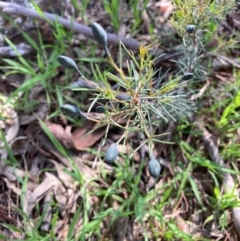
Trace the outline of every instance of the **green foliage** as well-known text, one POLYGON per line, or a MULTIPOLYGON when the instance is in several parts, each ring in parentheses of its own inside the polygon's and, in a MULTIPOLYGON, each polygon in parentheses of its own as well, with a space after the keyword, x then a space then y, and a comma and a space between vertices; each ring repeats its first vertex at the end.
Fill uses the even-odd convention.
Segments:
MULTIPOLYGON (((117 126, 125 132, 118 142, 127 136, 128 133, 134 131, 143 133, 149 146, 150 152, 153 150, 153 141, 159 141, 159 136, 155 136, 155 131, 161 121, 167 123, 171 120, 176 121, 185 118, 193 111, 194 107, 189 98, 190 93, 187 89, 192 76, 191 73, 187 76, 171 76, 169 81, 164 81, 165 75, 155 70, 153 64, 154 59, 150 52, 151 46, 145 47, 141 45, 138 57, 128 51, 121 42, 120 44, 119 55, 120 66, 117 66, 107 48, 106 41, 102 42, 100 36, 105 36, 103 28, 95 29, 94 35, 101 44, 105 43, 105 48, 109 64, 112 66, 116 73, 100 70, 99 65, 92 65, 92 71, 95 78, 98 82, 98 87, 95 86, 95 96, 92 100, 92 104, 87 111, 92 112, 93 104, 102 106, 105 110, 105 115, 100 118, 92 119, 100 125, 117 126), (129 59, 127 62, 127 70, 125 73, 122 68, 122 58, 123 52, 128 55, 129 59), (108 81, 113 81, 117 86, 116 90, 112 88, 108 81), (127 121, 124 125, 119 124, 118 119, 123 118, 127 121), (107 104, 102 103, 107 99, 107 104)), ((82 75, 83 80, 92 87, 92 83, 82 75)), ((87 90, 79 88, 78 90, 87 90)))
MULTIPOLYGON (((196 110, 189 97, 192 92, 192 80, 203 79, 206 70, 202 67, 200 54, 204 47, 205 41, 210 39, 217 26, 217 20, 222 18, 228 10, 233 8, 233 1, 212 1, 208 0, 200 1, 174 0, 175 7, 172 23, 183 38, 183 57, 178 60, 179 72, 166 79, 166 74, 155 69, 153 65, 154 60, 152 46, 141 46, 138 54, 133 54, 121 43, 119 47, 119 63, 113 58, 104 42, 102 42, 107 57, 108 69, 102 69, 101 64, 105 61, 93 55, 96 47, 91 48, 91 57, 81 57, 81 61, 90 62, 92 67, 92 77, 99 83, 97 87, 80 71, 75 61, 70 63, 86 83, 92 87, 91 94, 87 87, 74 89, 82 92, 86 90, 91 97, 92 103, 87 112, 97 111, 99 115, 90 119, 101 126, 106 125, 106 136, 111 125, 119 128, 124 132, 116 144, 126 139, 129 132, 139 132, 139 138, 143 143, 133 151, 138 151, 143 144, 148 144, 151 158, 154 142, 163 142, 163 134, 155 134, 160 123, 183 120, 196 110), (128 57, 127 68, 123 68, 123 54, 128 57), (198 30, 204 30, 204 35, 199 35, 198 30), (125 119, 124 124, 119 123, 119 119, 125 119)), ((85 180, 79 169, 63 146, 59 143, 43 122, 39 120, 41 126, 58 151, 67 159, 74 169, 66 171, 79 184, 82 200, 70 222, 67 240, 86 240, 90 237, 104 238, 101 232, 101 224, 107 221, 109 229, 118 218, 133 219, 140 224, 143 234, 144 240, 152 240, 149 236, 150 231, 156 239, 160 236, 167 240, 197 240, 180 230, 173 218, 167 218, 164 212, 169 204, 173 199, 178 201, 183 192, 191 190, 191 195, 194 195, 199 204, 203 206, 202 194, 192 174, 195 168, 205 168, 211 175, 215 185, 210 205, 218 211, 205 220, 205 224, 214 219, 214 215, 219 215, 219 220, 222 230, 227 226, 226 210, 232 207, 239 206, 239 202, 232 193, 222 194, 218 181, 221 177, 218 173, 227 172, 238 176, 239 171, 217 165, 211 162, 198 147, 193 146, 182 140, 177 143, 181 148, 182 152, 190 162, 186 167, 182 163, 178 164, 182 169, 182 173, 177 173, 167 182, 163 182, 155 190, 151 190, 146 193, 140 189, 141 175, 146 163, 142 163, 136 174, 129 157, 124 159, 124 163, 115 163, 113 169, 114 181, 110 184, 94 190, 97 180, 85 180), (99 199, 98 207, 94 207, 94 214, 91 218, 88 212, 93 211, 89 201, 91 197, 96 195, 99 199), (75 229, 80 216, 83 222, 80 232, 76 234, 75 229), (112 207, 114 202, 119 205, 118 211, 112 207), (156 221, 161 229, 155 227, 156 221)), ((81 116, 81 111, 74 107, 63 103, 67 101, 75 101, 74 104, 81 105, 80 101, 63 94, 62 90, 69 89, 68 84, 72 81, 71 69, 66 71, 65 86, 53 84, 50 80, 57 75, 57 67, 56 60, 59 54, 67 52, 67 43, 71 38, 61 26, 55 23, 56 30, 53 35, 58 39, 55 46, 46 46, 43 42, 39 31, 39 45, 24 32, 25 39, 36 51, 37 61, 26 60, 19 54, 15 60, 9 59, 2 60, 9 66, 2 68, 10 70, 5 76, 18 73, 30 76, 15 92, 12 96, 25 95, 21 99, 23 109, 27 109, 28 103, 28 93, 36 83, 40 83, 44 86, 47 100, 51 103, 57 102, 64 110, 66 114, 70 112, 74 116, 81 116)), ((233 94, 220 103, 211 107, 213 113, 222 108, 222 114, 215 122, 218 128, 223 130, 226 137, 234 139, 235 134, 239 126, 239 87, 235 84, 233 94)), ((33 226, 31 219, 23 215, 26 225, 24 229, 27 240, 55 240, 54 231, 58 218, 58 211, 53 216, 49 233, 38 232, 45 214, 44 212, 33 226)), ((111 19, 115 31, 119 31, 120 21, 119 11, 120 1, 104 1, 104 6, 111 19)), ((134 17, 132 31, 137 30, 142 20, 140 10, 145 9, 148 1, 143 1, 141 9, 138 1, 129 1, 132 7, 134 17)), ((222 144, 223 149, 222 154, 226 157, 240 159, 239 152, 239 145, 235 142, 231 144, 227 142, 222 144)), ((24 180, 19 180, 22 186, 21 205, 27 188, 28 175, 24 180)), ((105 169, 98 170, 105 183, 109 183, 109 176, 105 169)), ((82 18, 90 0, 85 0, 79 10, 82 18)), ((8 146, 10 161, 17 166, 18 162, 8 146)), ((21 232, 11 225, 1 225, 13 231, 21 232)), ((171 153, 171 161, 176 159, 176 153, 171 153)), ((115 159, 115 153, 110 153, 110 160, 115 159)), ((15 48, 14 44, 6 38, 9 45, 15 48)), ((77 8, 77 0, 72 0, 73 5, 77 8)), ((50 117, 57 115, 60 111, 55 111, 50 117)), ((82 53, 79 49, 76 51, 80 57, 82 53)), ((225 39, 222 39, 222 48, 224 48, 225 39)), ((50 205, 57 209, 53 201, 50 205)), ((6 239, 4 235, 0 235, 0 239, 6 239)), ((216 48, 213 52, 217 53, 220 48, 216 48)), ((234 47, 235 42, 230 41, 234 47)))
POLYGON ((224 109, 220 119, 218 123, 218 127, 220 128, 222 127, 238 116, 237 110, 240 106, 240 79, 239 77, 235 84, 234 85, 233 87, 234 89, 233 97, 227 99, 228 103, 224 109))
MULTIPOLYGON (((173 17, 171 22, 178 31, 181 36, 182 36, 186 33, 186 29, 187 25, 192 24, 198 28, 202 30, 208 30, 208 26, 215 22, 215 27, 218 21, 225 17, 229 11, 234 9, 235 4, 235 0, 221 0, 223 1, 216 0, 201 0, 203 1, 195 0, 191 1, 187 0, 172 0, 175 7, 173 17)), ((212 31, 215 28, 211 27, 212 31)))
MULTIPOLYGON (((56 70, 57 64, 56 59, 60 52, 65 52, 67 48, 68 43, 71 41, 72 35, 71 33, 66 34, 66 30, 58 23, 56 21, 53 25, 53 34, 57 40, 55 44, 46 44, 43 39, 42 33, 40 29, 36 28, 37 33, 37 37, 34 39, 26 32, 20 30, 25 40, 32 48, 34 52, 34 57, 31 55, 27 58, 19 53, 15 45, 5 36, 5 40, 9 46, 11 46, 13 50, 15 50, 17 57, 15 58, 4 58, 0 59, 6 64, 1 68, 5 70, 4 78, 15 74, 27 76, 22 84, 13 92, 11 94, 10 98, 17 98, 18 100, 15 104, 16 108, 23 111, 30 112, 36 109, 36 107, 40 104, 38 100, 36 100, 29 102, 29 94, 33 88, 37 85, 43 86, 44 92, 46 97, 47 103, 50 106, 55 100, 55 92, 56 84, 53 85, 52 79, 57 76, 58 72, 56 70)), ((11 19, 10 21, 14 26, 15 24, 11 19)), ((37 11, 41 14, 41 9, 37 11)), ((68 84, 66 81, 64 84, 68 84)))
POLYGON ((216 34, 215 33, 218 26, 220 20, 224 18, 228 12, 234 9, 235 4, 235 0, 227 1, 209 0, 205 0, 201 1, 195 0, 191 1, 185 0, 184 1, 174 0, 173 4, 175 7, 171 21, 171 24, 175 27, 179 34, 179 35, 183 37, 183 49, 182 47, 183 56, 179 59, 177 63, 180 68, 182 72, 190 72, 194 73, 195 79, 200 80, 204 80, 209 72, 203 64, 202 61, 206 56, 215 55, 221 52, 225 52, 231 48, 234 44, 236 47, 236 41, 231 38, 228 40, 226 40, 216 34), (205 44, 212 40, 213 36, 217 39, 218 43, 216 47, 211 50, 212 52, 205 50, 205 44))
MULTIPOLYGON (((102 0, 103 2, 104 9, 109 15, 115 32, 118 32, 121 25, 122 20, 129 16, 123 15, 123 11, 121 11, 122 5, 121 1, 115 0, 102 0)), ((141 24, 143 20, 142 19, 142 14, 144 10, 145 12, 148 2, 149 4, 149 0, 145 0, 140 2, 135 0, 129 0, 128 3, 129 7, 131 8, 133 21, 132 20, 131 31, 133 33, 139 31, 139 27, 141 24)))
POLYGON ((115 32, 117 32, 119 28, 120 24, 119 13, 120 8, 121 10, 121 1, 115 0, 103 0, 105 12, 106 11, 109 15, 114 28, 115 32))
MULTIPOLYGON (((134 19, 132 27, 131 26, 132 32, 135 32, 139 30, 142 22, 142 15, 145 10, 146 12, 147 5, 149 2, 149 0, 145 0, 140 3, 139 1, 134 0, 130 0, 129 3, 132 7, 133 19, 134 19)), ((149 27, 151 28, 151 24, 149 27)))

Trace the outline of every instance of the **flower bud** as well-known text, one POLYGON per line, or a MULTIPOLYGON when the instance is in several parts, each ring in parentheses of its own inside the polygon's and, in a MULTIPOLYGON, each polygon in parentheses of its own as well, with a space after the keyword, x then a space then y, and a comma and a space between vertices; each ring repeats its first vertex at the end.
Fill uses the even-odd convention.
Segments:
POLYGON ((68 69, 75 69, 77 65, 76 64, 74 60, 69 57, 61 55, 57 57, 57 59, 62 66, 68 69))
POLYGON ((91 26, 92 32, 94 37, 100 45, 102 45, 108 55, 109 55, 109 52, 107 46, 107 34, 105 30, 104 30, 102 26, 95 22, 93 22, 91 26))
POLYGON ((62 66, 63 67, 64 67, 68 69, 74 69, 81 75, 79 76, 83 76, 77 65, 75 61, 69 57, 61 55, 57 57, 57 59, 62 66))
POLYGON ((159 177, 161 170, 161 166, 159 162, 154 158, 153 158, 149 161, 148 165, 148 169, 151 176, 155 178, 159 177))
POLYGON ((105 107, 101 106, 97 106, 99 107, 96 107, 95 111, 99 113, 105 113, 106 111, 105 112, 105 107))
POLYGON ((65 115, 69 117, 76 118, 76 117, 80 117, 81 115, 80 111, 77 106, 70 104, 65 104, 60 107, 60 108, 64 115, 65 115))
POLYGON ((190 34, 194 32, 195 30, 195 25, 187 25, 186 30, 186 32, 190 34))
POLYGON ((182 76, 182 80, 186 80, 185 81, 189 80, 193 78, 193 74, 189 72, 190 73, 186 73, 182 76))
POLYGON ((145 136, 143 132, 139 132, 138 134, 138 138, 141 142, 142 141, 145 139, 145 136))
POLYGON ((107 149, 106 154, 106 163, 111 164, 113 164, 118 155, 117 144, 114 144, 112 145, 107 149))

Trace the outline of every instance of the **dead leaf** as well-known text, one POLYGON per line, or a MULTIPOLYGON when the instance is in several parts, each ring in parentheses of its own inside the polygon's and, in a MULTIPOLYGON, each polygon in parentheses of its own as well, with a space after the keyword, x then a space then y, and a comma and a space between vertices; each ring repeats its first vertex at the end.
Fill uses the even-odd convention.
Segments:
POLYGON ((73 169, 72 165, 67 158, 66 158, 58 153, 58 152, 51 149, 50 152, 56 157, 60 160, 63 165, 70 168, 71 169, 73 169))
POLYGON ((90 147, 91 147, 105 134, 106 128, 105 126, 100 128, 95 131, 91 133, 87 134, 88 132, 94 129, 95 123, 90 121, 87 121, 84 125, 76 130, 72 135, 72 140, 74 144, 74 146, 77 150, 81 150, 81 151, 85 150, 90 147))
POLYGON ((60 182, 53 174, 45 172, 46 177, 45 178, 39 186, 29 195, 28 200, 28 206, 26 211, 27 215, 30 215, 33 209, 37 204, 38 201, 44 197, 44 195, 56 185, 62 184, 60 182))
POLYGON ((37 111, 33 113, 35 114, 33 115, 34 114, 29 115, 25 114, 20 116, 19 119, 20 125, 26 125, 36 120, 37 118, 37 117, 41 119, 44 119, 47 114, 48 110, 48 108, 47 104, 44 103, 39 106, 37 111))
POLYGON ((171 1, 167 0, 162 0, 164 1, 158 1, 155 6, 157 9, 158 7, 159 13, 160 11, 163 15, 163 19, 168 19, 170 16, 173 10, 174 9, 171 1))
POLYGON ((21 177, 22 179, 25 175, 25 171, 24 173, 22 170, 9 166, 8 167, 5 163, 1 162, 0 163, 0 175, 2 175, 6 177, 11 181, 15 181, 19 178, 21 177))
POLYGON ((20 189, 17 187, 16 186, 13 182, 10 182, 8 178, 3 178, 4 181, 8 188, 13 191, 13 192, 19 196, 21 196, 21 189, 20 189))
POLYGON ((146 10, 142 11, 142 17, 143 23, 148 33, 150 33, 150 28, 151 24, 150 20, 149 15, 148 15, 146 10))
POLYGON ((73 148, 74 146, 74 144, 72 140, 71 127, 72 126, 68 126, 64 129, 61 125, 52 123, 51 122, 47 122, 45 123, 48 128, 60 143, 64 145, 67 148, 73 148))
MULTIPOLYGON (((93 146, 97 141, 101 139, 106 132, 106 128, 107 124, 101 125, 92 121, 90 121, 90 117, 92 119, 102 119, 105 114, 95 113, 89 113, 89 115, 85 115, 86 119, 88 119, 88 121, 81 127, 74 131, 72 135, 72 139, 74 143, 75 148, 82 151, 87 149, 88 148, 93 146)), ((112 117, 115 122, 120 125, 125 125, 127 121, 119 115, 112 117)))
POLYGON ((41 226, 41 230, 46 232, 49 231, 51 224, 52 217, 53 211, 52 206, 50 205, 52 201, 52 193, 49 193, 45 196, 44 201, 44 205, 43 203, 45 215, 41 226))
POLYGON ((74 187, 76 186, 73 179, 70 175, 65 172, 64 173, 64 169, 63 165, 62 165, 51 159, 49 159, 47 160, 54 164, 58 175, 59 180, 63 183, 66 187, 75 189, 74 187))
POLYGON ((60 210, 59 209, 61 216, 66 216, 68 211, 67 209, 70 207, 67 207, 67 190, 62 184, 60 185, 55 185, 53 188, 54 198, 56 201, 60 210))

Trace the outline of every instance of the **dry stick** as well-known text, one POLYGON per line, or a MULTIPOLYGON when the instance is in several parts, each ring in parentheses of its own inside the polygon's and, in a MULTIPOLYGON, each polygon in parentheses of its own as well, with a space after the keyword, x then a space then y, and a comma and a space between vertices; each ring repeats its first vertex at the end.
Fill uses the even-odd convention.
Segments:
MULTIPOLYGON (((4 12, 11 15, 18 15, 31 18, 34 19, 46 21, 53 23, 56 22, 62 24, 65 28, 70 29, 77 33, 83 34, 90 37, 94 37, 93 36, 91 28, 86 26, 56 15, 44 12, 42 12, 43 14, 41 15, 35 11, 14 3, 11 3, 0 1, 0 8, 4 12)), ((126 47, 131 49, 134 50, 139 50, 140 44, 139 42, 131 38, 119 37, 118 36, 113 34, 107 33, 108 37, 108 42, 112 44, 118 44, 121 40, 126 47)))
MULTIPOLYGON (((83 34, 90 37, 94 37, 93 36, 91 28, 86 26, 82 24, 77 23, 73 21, 56 15, 44 12, 42 12, 43 14, 41 15, 35 11, 17 4, 0 1, 0 8, 4 12, 11 15, 17 15, 27 17, 34 19, 46 21, 53 23, 56 22, 62 24, 66 29, 70 29, 77 33, 83 34)), ((107 33, 108 37, 108 43, 113 44, 119 44, 120 40, 127 48, 134 50, 139 50, 140 44, 140 42, 131 38, 127 38, 118 36, 114 34, 107 33)), ((157 59, 156 59, 154 63, 154 67, 158 68, 162 62, 175 58, 179 58, 178 57, 183 54, 180 52, 174 52, 176 53, 171 53, 162 55, 157 59)), ((156 50, 152 50, 153 53, 159 52, 156 50)), ((159 54, 156 55, 160 55, 160 52, 159 54)))
MULTIPOLYGON (((209 155, 211 158, 215 163, 224 167, 224 162, 221 157, 218 149, 211 137, 211 135, 205 128, 202 123, 196 121, 195 125, 198 129, 202 131, 202 138, 209 155)), ((226 172, 222 172, 223 178, 223 186, 226 193, 230 193, 238 197, 239 195, 235 186, 233 177, 228 173, 226 172)), ((233 207, 232 209, 232 213, 235 226, 238 233, 240 236, 240 208, 238 207, 233 207)))

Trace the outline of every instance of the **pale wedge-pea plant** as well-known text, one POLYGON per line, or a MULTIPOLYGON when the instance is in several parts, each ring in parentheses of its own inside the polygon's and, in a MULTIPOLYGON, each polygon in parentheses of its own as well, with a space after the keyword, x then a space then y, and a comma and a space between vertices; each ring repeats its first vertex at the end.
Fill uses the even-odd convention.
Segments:
MULTIPOLYGON (((94 92, 92 103, 88 109, 88 113, 95 111, 100 112, 96 117, 90 117, 79 110, 77 106, 71 105, 65 105, 61 106, 61 110, 67 115, 74 117, 82 116, 99 124, 99 126, 106 126, 106 134, 112 126, 118 127, 123 130, 123 134, 119 140, 107 150, 106 157, 106 162, 113 163, 118 154, 117 146, 122 140, 124 143, 129 132, 138 132, 141 145, 134 150, 136 151, 146 143, 149 148, 149 155, 152 161, 148 163, 150 174, 155 177, 159 176, 161 170, 160 163, 156 162, 153 154, 154 142, 163 141, 162 134, 155 134, 160 123, 167 123, 171 120, 176 121, 182 118, 186 118, 193 110, 194 107, 189 98, 188 85, 193 76, 191 72, 180 76, 170 76, 166 82, 166 74, 162 74, 159 70, 154 69, 153 61, 154 63, 153 52, 150 45, 145 47, 141 45, 137 56, 127 50, 124 45, 120 42, 119 63, 119 67, 115 62, 112 57, 107 45, 107 34, 103 28, 97 23, 92 23, 91 27, 94 37, 105 50, 109 64, 114 68, 115 72, 101 71, 98 65, 93 66, 92 71, 94 76, 98 81, 97 85, 85 77, 78 67, 74 60, 66 56, 60 55, 57 59, 63 67, 67 68, 74 69, 79 73, 80 77, 94 92), (122 63, 122 56, 123 50, 128 55, 127 66, 127 70, 123 72, 122 63), (114 81, 114 86, 109 83, 114 81), (92 108, 97 105, 97 108, 92 108)), ((81 91, 87 88, 78 89, 81 91)))
POLYGON ((125 142, 129 132, 138 132, 141 143, 134 151, 138 150, 147 143, 148 147, 150 160, 148 166, 150 175, 157 178, 161 171, 161 167, 159 163, 153 155, 154 143, 163 141, 163 134, 158 132, 159 124, 185 119, 192 114, 195 109, 195 105, 189 98, 193 91, 191 80, 205 80, 207 73, 206 67, 202 66, 203 57, 206 56, 204 45, 208 41, 207 37, 212 30, 212 34, 215 29, 209 29, 209 24, 217 26, 217 21, 225 16, 228 11, 232 9, 234 5, 234 1, 230 1, 224 5, 224 1, 212 1, 208 0, 200 1, 192 1, 189 5, 189 1, 180 1, 176 0, 172 2, 176 6, 171 23, 183 38, 182 50, 182 55, 177 62, 179 69, 178 73, 174 75, 163 73, 158 69, 154 68, 154 52, 151 45, 147 46, 140 45, 139 54, 135 56, 132 52, 128 51, 121 42, 119 46, 119 59, 118 64, 115 62, 107 46, 107 34, 103 28, 97 23, 93 23, 91 26, 93 34, 98 43, 104 48, 109 64, 114 68, 114 73, 107 71, 102 71, 98 65, 92 66, 92 71, 97 84, 87 79, 79 69, 75 61, 66 56, 59 56, 58 59, 62 66, 75 69, 79 74, 83 84, 84 88, 78 90, 86 90, 86 86, 94 92, 92 103, 88 109, 88 113, 95 111, 101 113, 94 117, 84 116, 77 106, 62 106, 61 108, 67 115, 86 118, 96 122, 99 127, 106 125, 106 137, 109 130, 112 126, 118 127, 124 131, 120 139, 107 150, 105 159, 107 163, 113 163, 116 159, 118 155, 117 145, 122 141, 125 142), (126 70, 123 70, 123 53, 128 55, 126 70), (113 86, 110 82, 114 82, 113 86))

